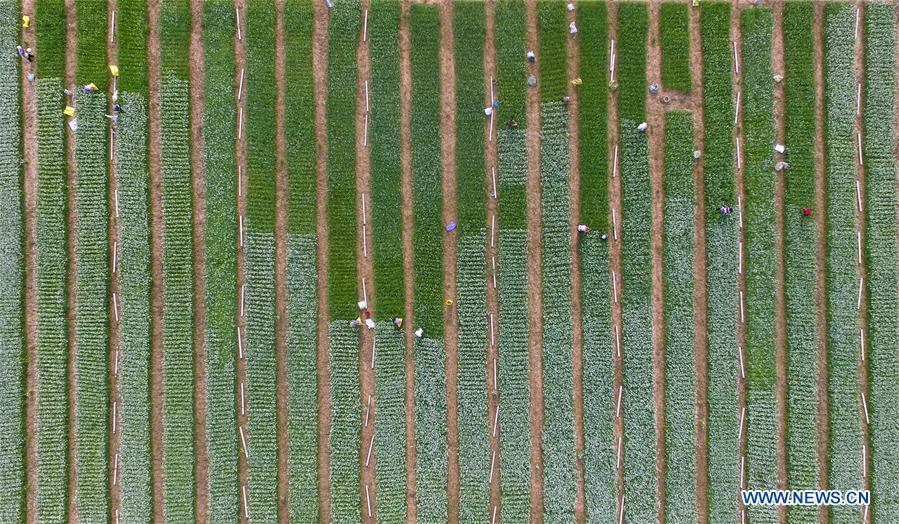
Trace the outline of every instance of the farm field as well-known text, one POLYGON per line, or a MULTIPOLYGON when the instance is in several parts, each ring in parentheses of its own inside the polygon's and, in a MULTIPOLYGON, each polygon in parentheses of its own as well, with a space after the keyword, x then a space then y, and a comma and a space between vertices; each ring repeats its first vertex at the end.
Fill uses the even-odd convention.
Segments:
POLYGON ((0 0, 0 285, 1 398, 1 522, 581 522, 899 522, 899 255, 897 68, 897 6, 873 1, 749 1, 451 0, 205 0, 0 0), (846 505, 755 504, 746 494, 774 489, 833 490, 862 499, 846 505))

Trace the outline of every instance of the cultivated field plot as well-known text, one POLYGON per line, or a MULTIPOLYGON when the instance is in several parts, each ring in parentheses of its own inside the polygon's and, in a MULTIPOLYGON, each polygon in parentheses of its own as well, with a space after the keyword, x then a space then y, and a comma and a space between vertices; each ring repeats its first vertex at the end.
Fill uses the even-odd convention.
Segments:
POLYGON ((0 419, 0 522, 273 522, 400 523, 899 522, 899 151, 897 6, 883 2, 503 0, 0 0, 0 397, 5 408, 0 419), (850 505, 755 504, 745 497, 756 490, 838 490, 850 505))

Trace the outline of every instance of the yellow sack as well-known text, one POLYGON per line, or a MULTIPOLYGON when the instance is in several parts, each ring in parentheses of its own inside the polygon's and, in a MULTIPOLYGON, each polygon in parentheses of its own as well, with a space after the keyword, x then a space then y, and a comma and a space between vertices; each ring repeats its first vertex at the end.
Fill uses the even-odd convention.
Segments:
POLYGON ((76 112, 74 107, 70 106, 66 106, 64 110, 65 115, 70 117, 74 117, 76 112))
POLYGON ((30 26, 30 16, 26 15, 22 16, 23 28, 29 28, 30 26))
POLYGON ((571 80, 571 84, 577 86, 581 85, 582 84, 582 80, 580 77, 574 78, 576 79, 571 80))
POLYGON ((114 65, 110 64, 109 67, 110 72, 113 77, 119 77, 119 70, 117 65, 114 65))

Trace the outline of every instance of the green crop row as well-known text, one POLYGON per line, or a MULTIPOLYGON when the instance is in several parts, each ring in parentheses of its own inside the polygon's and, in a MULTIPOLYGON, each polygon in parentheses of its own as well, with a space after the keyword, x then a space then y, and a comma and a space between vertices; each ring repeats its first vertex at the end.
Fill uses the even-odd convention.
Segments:
POLYGON ((706 137, 712 138, 704 141, 704 173, 707 280, 706 284, 708 363, 708 443, 708 508, 710 521, 735 521, 738 517, 737 505, 739 474, 737 383, 740 371, 736 335, 738 308, 738 289, 737 284, 738 258, 737 216, 722 217, 718 210, 721 205, 736 207, 736 191, 734 177, 734 140, 727 138, 733 135, 734 102, 731 75, 733 65, 729 34, 731 5, 727 3, 711 3, 703 6, 701 13, 703 64, 703 97, 706 137))
MULTIPOLYGON (((809 3, 789 3, 784 6, 783 24, 786 70, 785 94, 786 98, 785 120, 787 153, 785 159, 791 166, 784 177, 785 189, 784 265, 787 324, 788 378, 788 473, 789 485, 798 489, 814 489, 817 485, 816 451, 817 365, 816 305, 815 301, 816 279, 817 229, 814 221, 801 219, 801 208, 813 206, 815 199, 815 97, 812 23, 814 18, 814 6, 809 3)), ((790 521, 809 522, 817 519, 817 508, 811 507, 790 508, 790 521)))
MULTIPOLYGON (((456 170, 458 229, 459 235, 475 234, 484 228, 487 220, 486 211, 486 193, 484 153, 485 87, 483 66, 485 25, 484 18, 484 6, 476 2, 463 2, 454 5, 454 33, 466 36, 455 40, 456 95, 456 170)), ((501 126, 499 120, 495 119, 494 132, 501 126)))
POLYGON ((447 491, 448 445, 446 428, 447 414, 445 361, 446 353, 443 341, 432 338, 421 338, 415 340, 415 392, 416 502, 417 519, 421 522, 442 522, 448 520, 447 491))
POLYGON ((695 449, 696 382, 695 377, 693 275, 693 259, 695 218, 693 163, 692 154, 694 140, 693 115, 686 111, 672 111, 666 117, 664 183, 664 297, 665 379, 666 499, 667 521, 696 521, 696 501, 695 496, 697 459, 695 449))
POLYGON ((350 319, 356 316, 357 289, 356 256, 357 247, 356 222, 356 208, 358 201, 356 189, 355 153, 356 91, 357 71, 356 54, 357 42, 361 28, 362 15, 358 0, 347 0, 330 10, 328 64, 327 130, 328 134, 328 196, 327 200, 329 237, 328 244, 328 275, 330 313, 332 319, 350 319))
POLYGON ((660 21, 661 75, 662 85, 666 88, 686 92, 690 91, 692 87, 690 64, 690 52, 689 7, 687 3, 666 2, 661 4, 660 13, 660 21))
POLYGON ((400 150, 400 137, 399 54, 398 33, 400 6, 397 0, 373 3, 369 16, 368 32, 371 52, 370 113, 368 136, 370 148, 371 171, 370 198, 372 222, 372 240, 375 264, 374 275, 377 292, 377 308, 381 317, 403 316, 404 307, 404 286, 402 232, 403 225, 400 150))
POLYGON ((537 61, 540 73, 539 86, 540 98, 542 102, 559 101, 568 93, 568 66, 567 55, 568 23, 565 6, 562 2, 556 2, 549 0, 540 0, 537 4, 537 20, 539 44, 537 54, 537 61))
MULTIPOLYGON (((78 0, 74 1, 77 23, 77 42, 76 46, 77 62, 77 79, 79 84, 95 83, 102 90, 106 89, 109 73, 106 60, 107 55, 106 50, 110 23, 107 19, 107 2, 103 0, 78 0)), ((79 505, 79 518, 81 515, 81 510, 79 505)))
POLYGON ((120 287, 120 383, 121 407, 120 476, 121 493, 120 518, 130 521, 148 522, 152 515, 152 494, 150 434, 150 250, 147 162, 147 103, 140 93, 122 92, 123 112, 117 123, 115 146, 119 200, 119 258, 118 267, 120 287))
POLYGON ((607 114, 609 46, 607 33, 608 25, 606 4, 601 2, 583 2, 578 4, 577 19, 580 43, 580 75, 583 80, 580 90, 579 104, 580 164, 580 222, 598 230, 606 230, 609 224, 608 209, 608 172, 607 114))
MULTIPOLYGON (((744 10, 741 14, 744 53, 742 68, 743 80, 744 176, 745 198, 743 205, 745 232, 745 296, 743 305, 746 322, 746 353, 748 438, 747 451, 747 489, 774 488, 776 483, 776 440, 771 436, 776 434, 775 365, 775 306, 774 302, 775 242, 774 176, 773 169, 774 120, 773 75, 771 57, 773 14, 769 8, 744 10)), ((776 517, 776 512, 771 508, 752 507, 747 512, 752 518, 767 521, 776 517)))
POLYGON ((573 375, 572 350, 570 219, 568 113, 561 101, 543 101, 541 105, 541 203, 543 256, 542 265, 543 313, 543 369, 545 417, 543 431, 543 443, 544 511, 548 521, 570 521, 574 515, 574 503, 576 492, 573 405, 573 375))
MULTIPOLYGON (((852 489, 862 485, 862 454, 863 436, 861 431, 862 409, 858 386, 859 340, 857 300, 859 277, 857 270, 857 244, 855 222, 856 139, 854 125, 855 110, 854 43, 855 6, 844 4, 828 4, 825 8, 826 153, 827 258, 826 275, 828 356, 829 364, 829 414, 830 438, 828 459, 830 464, 828 487, 832 489, 852 489)), ((838 522, 856 521, 863 510, 856 508, 832 508, 831 519, 838 522)))
POLYGON ((330 465, 331 522, 361 522, 360 493, 360 403, 359 358, 359 340, 357 328, 352 328, 346 320, 334 320, 329 323, 329 342, 330 356, 329 361, 331 396, 331 428, 329 437, 330 465))
POLYGON ((892 124, 894 120, 896 42, 894 8, 889 5, 867 4, 865 10, 864 156, 865 170, 866 265, 868 273, 866 289, 869 303, 867 322, 868 332, 866 343, 869 362, 869 399, 872 494, 872 516, 875 521, 899 521, 899 449, 895 444, 899 439, 899 429, 894 422, 899 419, 899 363, 895 351, 897 307, 897 280, 896 203, 895 180, 896 164, 893 152, 895 137, 892 124))
POLYGON ((147 63, 147 38, 148 30, 147 7, 146 0, 121 0, 117 2, 116 21, 116 40, 118 48, 118 64, 121 75, 118 81, 118 90, 127 91, 146 95, 148 90, 147 63))
POLYGON ((67 22, 67 11, 64 0, 36 0, 34 11, 34 28, 36 40, 35 52, 37 56, 36 61, 36 76, 40 78, 64 77, 65 69, 67 22))
POLYGON ((411 22, 412 112, 411 116, 413 201, 414 223, 413 246, 415 295, 414 293, 415 324, 423 328, 426 337, 441 341, 443 334, 443 296, 442 240, 444 235, 442 220, 443 202, 440 127, 440 73, 439 50, 440 39, 435 37, 440 31, 439 11, 436 5, 413 5, 411 11, 411 22))
MULTIPOLYGON (((0 396, 4 415, 0 423, 0 431, 5 437, 0 443, 0 454, 3 458, 0 470, 0 490, 8 502, 0 510, 0 520, 7 522, 23 521, 25 484, 24 444, 25 440, 24 409, 26 394, 23 377, 25 359, 23 339, 23 261, 22 176, 22 157, 20 135, 21 125, 19 105, 19 72, 16 55, 9 52, 0 56, 0 89, 4 94, 0 99, 0 114, 5 115, 0 127, 0 209, 4 210, 0 220, 0 287, 4 292, 0 299, 0 359, 4 364, 0 371, 0 396)), ((2 0, 0 4, 0 49, 12 49, 18 40, 19 3, 11 0, 2 0)))
POLYGON ((275 46, 275 11, 269 3, 252 3, 246 6, 245 33, 247 50, 245 80, 247 100, 244 127, 240 134, 246 133, 247 149, 247 224, 246 263, 247 281, 246 298, 248 421, 248 444, 253 452, 248 461, 248 494, 251 518, 273 518, 278 512, 277 478, 278 474, 275 331, 275 278, 276 128, 276 85, 271 53, 275 46))
POLYGON ((209 0, 203 6, 205 71, 205 99, 203 127, 204 143, 204 170, 206 219, 205 244, 207 262, 205 271, 206 337, 206 360, 205 365, 207 406, 206 425, 209 460, 208 481, 210 514, 223 519, 237 515, 239 510, 239 489, 237 483, 238 450, 237 445, 235 399, 236 384, 235 380, 237 297, 236 262, 237 252, 235 239, 238 231, 236 207, 237 173, 235 146, 237 116, 234 101, 235 60, 233 50, 235 31, 235 11, 232 3, 221 0, 209 0))
POLYGON ((314 147, 314 92, 311 71, 313 11, 312 3, 299 0, 287 0, 282 16, 286 45, 285 92, 291 109, 285 116, 288 174, 288 197, 287 324, 288 354, 287 367, 289 394, 288 401, 288 466, 290 519, 313 522, 319 519, 318 430, 317 343, 318 302, 317 285, 316 192, 317 182, 314 147))
POLYGON ((646 69, 645 45, 648 23, 647 5, 634 3, 621 3, 618 14, 618 43, 616 47, 616 77, 619 84, 618 107, 620 118, 619 172, 622 185, 622 279, 621 283, 623 380, 622 411, 624 422, 623 466, 624 470, 624 496, 628 500, 628 518, 638 521, 650 521, 656 518, 656 453, 652 393, 653 387, 651 305, 651 271, 650 242, 651 219, 648 150, 646 137, 635 129, 645 117, 646 69))
POLYGON ((402 331, 398 330, 390 322, 379 322, 376 329, 376 394, 373 401, 376 417, 375 447, 377 455, 377 497, 378 519, 387 522, 404 522, 407 516, 406 493, 406 461, 405 344, 402 331))
POLYGON ((77 167, 75 249, 78 264, 75 284, 77 293, 75 329, 76 359, 75 368, 77 389, 76 412, 77 470, 76 498, 79 518, 88 521, 101 521, 109 515, 108 466, 108 437, 109 405, 108 385, 109 319, 108 300, 109 261, 108 228, 109 220, 107 170, 107 100, 105 94, 88 94, 79 96, 77 104, 79 127, 75 137, 75 156, 77 167))
POLYGON ((189 93, 187 59, 190 11, 186 0, 179 0, 162 4, 160 16, 161 81, 160 90, 160 128, 162 152, 163 212, 164 246, 162 257, 164 288, 163 342, 165 394, 164 423, 164 441, 165 515, 168 520, 183 521, 192 520, 195 514, 194 453, 193 299, 192 176, 190 165, 190 142, 189 93))
POLYGON ((66 309, 67 270, 68 262, 66 247, 66 176, 62 105, 62 82, 59 78, 37 79, 38 198, 36 242, 37 260, 36 276, 37 284, 37 342, 38 350, 37 449, 38 453, 37 484, 38 519, 44 521, 63 521, 66 516, 66 501, 68 460, 67 439, 68 435, 67 372, 68 355, 66 309))
POLYGON ((526 229, 526 205, 527 199, 525 183, 527 174, 526 134, 527 116, 525 105, 526 80, 525 41, 525 14, 524 3, 518 0, 507 0, 496 3, 495 20, 497 64, 497 82, 495 94, 501 103, 496 129, 498 156, 497 177, 499 205, 503 228, 526 229), (518 121, 518 127, 512 130, 506 124, 510 118, 518 121))

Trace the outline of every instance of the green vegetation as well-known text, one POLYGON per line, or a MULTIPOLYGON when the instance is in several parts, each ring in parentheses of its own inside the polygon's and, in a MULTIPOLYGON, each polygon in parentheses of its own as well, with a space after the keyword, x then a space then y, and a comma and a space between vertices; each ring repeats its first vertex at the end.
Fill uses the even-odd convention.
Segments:
MULTIPOLYGON (((4 115, 0 128, 0 206, 4 211, 0 219, 0 287, 3 291, 0 301, 0 361, 4 362, 0 376, 0 396, 4 415, 0 422, 0 432, 5 436, 0 443, 0 454, 3 458, 0 470, 0 489, 7 501, 0 509, 0 520, 7 522, 23 521, 25 485, 25 405, 26 393, 24 376, 25 366, 23 317, 24 261, 23 255, 22 176, 21 122, 19 104, 19 70, 16 55, 8 51, 0 57, 0 91, 5 94, 0 97, 0 114, 4 115)), ((19 18, 19 4, 11 0, 5 0, 0 2, 0 49, 13 49, 18 39, 17 27, 19 18)))
POLYGON ((666 444, 666 509, 667 521, 696 521, 696 499, 695 494, 697 461, 695 446, 696 387, 694 341, 694 281, 693 260, 695 217, 695 188, 692 153, 694 141, 693 114, 685 111, 673 111, 666 115, 664 182, 664 243, 663 256, 664 284, 665 384, 666 444))
MULTIPOLYGON (((76 46, 77 64, 77 72, 76 77, 79 84, 95 83, 102 92, 107 88, 109 73, 107 66, 106 51, 110 23, 107 19, 107 2, 103 0, 74 0, 77 23, 77 42, 76 46)), ((79 517, 81 517, 81 511, 79 505, 79 517)))
MULTIPOLYGON (((609 149, 607 141, 607 123, 608 71, 609 51, 606 3, 592 2, 579 2, 577 18, 580 42, 580 73, 583 83, 579 88, 580 153, 580 223, 587 224, 593 229, 604 231, 608 229, 609 223, 608 190, 609 162, 609 149)), ((606 273, 607 268, 601 266, 606 273)))
POLYGON ((710 521, 734 521, 739 518, 737 506, 739 483, 739 450, 738 446, 739 414, 737 403, 737 381, 740 371, 736 336, 738 307, 737 275, 738 257, 737 216, 720 216, 719 207, 725 205, 736 208, 736 190, 734 178, 734 143, 733 139, 734 99, 732 92, 731 73, 733 69, 729 32, 731 5, 726 3, 710 3, 704 5, 701 12, 703 59, 703 97, 706 137, 712 138, 704 141, 704 172, 707 285, 708 401, 709 416, 708 497, 710 521))
POLYGON ((540 0, 537 4, 538 45, 537 58, 540 73, 539 80, 540 99, 543 103, 550 102, 560 102, 562 97, 568 93, 568 66, 567 57, 568 25, 564 3, 547 0, 540 0))
MULTIPOLYGON (((830 436, 828 459, 830 463, 828 489, 849 489, 862 483, 862 465, 860 460, 863 442, 861 423, 863 416, 858 384, 858 365, 860 361, 857 299, 859 278, 857 270, 858 258, 855 221, 856 137, 854 126, 855 109, 854 42, 855 6, 844 4, 827 4, 825 10, 826 157, 827 263, 826 267, 827 337, 829 380, 829 414, 830 436)), ((861 507, 849 508, 830 508, 831 522, 856 522, 862 513, 861 507)))
MULTIPOLYGON (((526 226, 526 192, 527 158, 525 140, 527 121, 525 98, 527 73, 525 57, 525 4, 519 0, 502 0, 496 4, 495 14, 497 70, 497 85, 496 96, 501 102, 499 124, 496 126, 498 155, 497 180, 502 223, 504 228, 525 230, 526 226), (517 128, 511 129, 505 124, 510 118, 519 122, 517 128)), ((509 275, 509 270, 501 270, 502 274, 509 275)))
POLYGON ((868 307, 866 348, 869 361, 869 376, 868 406, 870 422, 872 501, 872 517, 877 521, 899 521, 899 449, 895 444, 899 439, 899 429, 894 422, 899 419, 899 361, 895 353, 897 306, 896 288, 897 284, 896 199, 895 184, 896 163, 893 153, 895 141, 894 122, 896 38, 893 6, 868 4, 864 12, 865 42, 864 135, 865 188, 866 252, 868 307))
POLYGON ((317 181, 314 146, 316 142, 313 125, 315 96, 312 75, 312 4, 301 0, 287 0, 282 17, 286 49, 285 88, 289 111, 284 115, 287 145, 288 186, 287 249, 287 323, 288 350, 287 368, 289 393, 288 402, 288 469, 290 520, 315 522, 319 520, 318 477, 318 439, 317 336, 318 310, 317 279, 316 197, 317 181))
POLYGON ((148 28, 146 0, 122 0, 118 2, 116 26, 116 39, 118 46, 118 64, 121 76, 118 81, 119 91, 146 94, 148 90, 147 65, 147 38, 148 28))
MULTIPOLYGON (((814 489, 818 484, 816 452, 817 366, 817 342, 815 293, 816 287, 817 230, 815 221, 799 219, 803 207, 812 207, 815 200, 815 100, 813 42, 814 5, 809 3, 789 3, 784 6, 784 38, 786 66, 786 144, 789 148, 784 159, 791 165, 784 178, 785 190, 784 267, 787 322, 788 380, 788 484, 797 489, 814 489)), ((817 520, 818 509, 814 507, 796 507, 789 510, 791 522, 813 522, 817 520)))
POLYGON ((35 0, 34 27, 36 41, 35 52, 37 56, 36 61, 36 77, 41 78, 63 78, 65 73, 65 60, 67 25, 67 12, 64 0, 35 0))
POLYGON ((160 128, 162 147, 162 168, 164 248, 162 258, 164 288, 163 343, 165 394, 163 450, 165 459, 164 469, 165 485, 165 516, 167 520, 182 521, 192 520, 195 515, 194 452, 193 300, 192 177, 190 165, 190 142, 188 60, 185 50, 188 46, 190 14, 187 0, 178 0, 162 4, 160 18, 161 74, 160 97, 160 128))
POLYGON ((619 6, 616 74, 619 85, 618 106, 620 121, 619 172, 622 184, 622 261, 623 273, 621 282, 623 379, 622 412, 624 419, 624 440, 622 461, 624 465, 624 495, 628 502, 629 518, 644 523, 656 518, 656 430, 651 407, 653 386, 651 327, 651 260, 650 251, 651 207, 647 139, 635 128, 645 117, 646 69, 645 44, 648 21, 647 5, 635 3, 624 3, 619 6))
POLYGON ((685 92, 691 91, 692 83, 690 67, 690 54, 689 7, 687 3, 666 2, 661 4, 660 13, 660 20, 661 76, 662 84, 665 88, 685 92))

